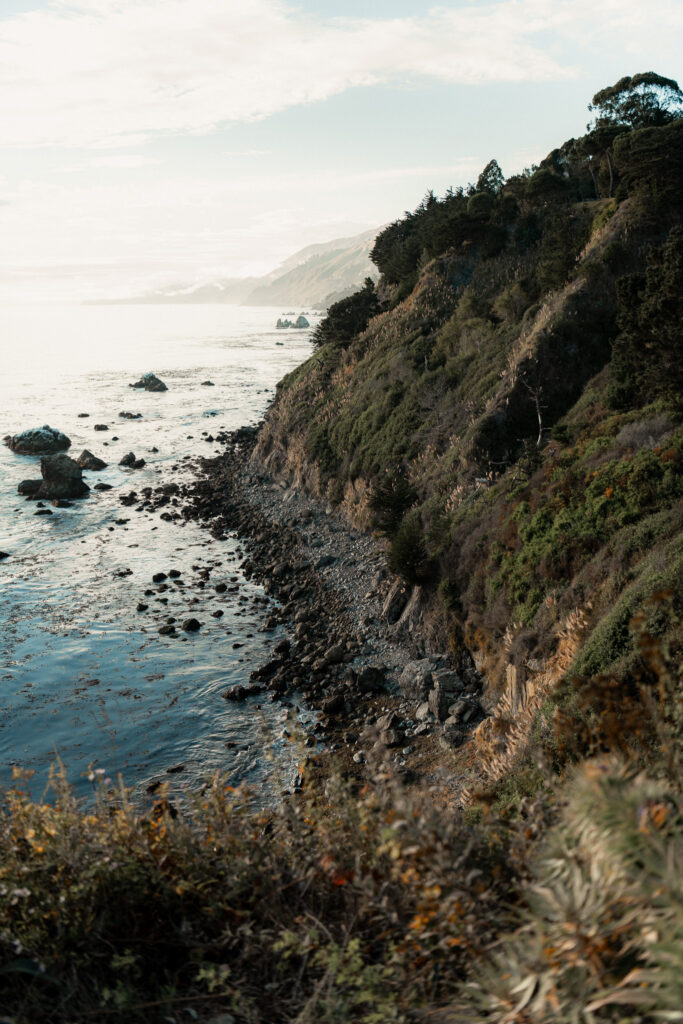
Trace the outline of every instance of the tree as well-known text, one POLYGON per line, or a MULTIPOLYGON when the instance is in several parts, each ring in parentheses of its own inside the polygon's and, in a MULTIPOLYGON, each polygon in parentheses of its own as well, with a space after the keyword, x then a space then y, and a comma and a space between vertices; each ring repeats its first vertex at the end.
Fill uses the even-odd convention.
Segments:
POLYGON ((665 78, 651 71, 623 77, 613 85, 605 88, 595 94, 587 109, 596 114, 595 121, 587 126, 589 130, 614 125, 622 126, 626 129, 664 126, 682 115, 683 93, 675 80, 665 78))
POLYGON ((346 298, 340 300, 329 307, 327 315, 316 328, 313 334, 313 341, 316 346, 332 343, 345 347, 359 334, 365 330, 370 319, 380 312, 380 304, 376 294, 374 281, 369 277, 365 280, 363 288, 346 298))
POLYGON ((479 177, 476 184, 476 192, 487 192, 494 196, 499 194, 505 183, 505 179, 502 171, 496 160, 492 159, 484 168, 479 177))
POLYGON ((662 398, 681 405, 683 390, 683 226, 673 227, 664 245, 650 253, 645 279, 638 276, 622 278, 619 283, 619 298, 622 311, 619 320, 621 332, 614 342, 611 366, 614 384, 608 397, 613 408, 626 409, 662 398))

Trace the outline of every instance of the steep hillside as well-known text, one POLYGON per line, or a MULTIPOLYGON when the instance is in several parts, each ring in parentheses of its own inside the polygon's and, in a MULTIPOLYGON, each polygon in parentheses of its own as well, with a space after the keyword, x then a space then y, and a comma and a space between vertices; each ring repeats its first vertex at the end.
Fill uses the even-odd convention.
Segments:
POLYGON ((537 168, 505 183, 494 161, 470 190, 428 199, 412 214, 381 232, 372 255, 383 275, 379 283, 332 307, 318 330, 318 349, 311 359, 282 382, 261 436, 257 455, 269 469, 343 507, 352 519, 386 534, 389 566, 415 588, 398 628, 417 629, 437 646, 471 654, 487 680, 490 717, 482 726, 480 740, 485 753, 497 728, 497 768, 525 747, 512 728, 510 708, 534 707, 526 726, 547 729, 567 678, 606 672, 628 681, 642 668, 642 655, 628 622, 644 608, 651 629, 681 650, 676 626, 683 580, 681 408, 683 291, 683 120, 672 123, 614 133, 597 158, 586 158, 592 136, 563 144, 537 168))

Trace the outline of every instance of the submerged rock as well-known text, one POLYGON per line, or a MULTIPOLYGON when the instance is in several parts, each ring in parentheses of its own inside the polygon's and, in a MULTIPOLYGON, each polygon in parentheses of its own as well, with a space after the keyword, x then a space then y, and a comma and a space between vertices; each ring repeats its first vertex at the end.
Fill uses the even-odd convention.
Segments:
POLYGON ((97 457, 87 449, 84 449, 81 453, 76 461, 81 468, 86 470, 97 471, 106 468, 107 463, 97 457))
POLYGON ((60 431, 45 425, 39 428, 30 429, 14 435, 5 436, 5 442, 11 450, 18 454, 49 454, 66 450, 71 446, 71 440, 60 431))
POLYGON ((153 373, 151 372, 145 374, 135 383, 128 386, 138 389, 143 389, 150 392, 160 392, 167 391, 168 389, 164 382, 153 373))

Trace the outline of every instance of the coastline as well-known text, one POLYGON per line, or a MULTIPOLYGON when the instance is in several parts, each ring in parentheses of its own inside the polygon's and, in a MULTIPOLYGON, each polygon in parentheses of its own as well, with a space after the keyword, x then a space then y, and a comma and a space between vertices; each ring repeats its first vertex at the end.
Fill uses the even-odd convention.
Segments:
MULTIPOLYGON (((237 701, 303 703, 317 713, 317 721, 302 738, 307 751, 305 776, 325 779, 333 772, 362 785, 376 772, 389 772, 407 786, 434 785, 447 799, 458 799, 464 786, 464 778, 445 777, 443 769, 455 766, 456 747, 461 747, 481 715, 481 708, 467 726, 461 726, 456 743, 436 716, 426 711, 423 696, 404 684, 416 666, 454 677, 452 658, 448 651, 426 651, 419 628, 399 622, 403 610, 410 616, 409 595, 399 579, 389 574, 382 542, 352 526, 329 505, 273 478, 254 455, 260 425, 220 435, 215 439, 225 446, 221 455, 199 460, 195 484, 182 488, 182 514, 186 519, 197 519, 217 540, 232 532, 245 545, 247 556, 242 568, 247 577, 255 579, 280 604, 265 622, 265 630, 285 626, 287 638, 275 646, 274 657, 251 673, 249 682, 235 687, 224 696, 237 701)), ((481 683, 473 672, 467 682, 472 695, 481 683)), ((302 771, 293 783, 296 790, 305 781, 302 771)), ((463 751, 456 751, 461 768, 463 751)))

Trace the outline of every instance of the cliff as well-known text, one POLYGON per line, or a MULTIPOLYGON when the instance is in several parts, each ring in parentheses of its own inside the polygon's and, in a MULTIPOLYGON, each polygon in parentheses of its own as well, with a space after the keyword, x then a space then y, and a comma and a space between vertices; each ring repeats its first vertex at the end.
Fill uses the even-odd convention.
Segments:
POLYGON ((414 588, 398 628, 420 633, 426 646, 470 654, 487 681, 489 717, 477 731, 483 761, 494 777, 524 756, 532 730, 547 730, 572 678, 608 673, 628 687, 643 666, 638 636, 628 624, 641 611, 650 629, 680 657, 678 624, 683 566, 681 447, 681 325, 683 285, 680 170, 683 122, 631 133, 616 147, 616 197, 582 196, 581 166, 558 160, 557 152, 577 153, 575 140, 547 158, 550 165, 489 193, 464 196, 456 217, 443 212, 453 199, 433 200, 379 236, 372 256, 385 271, 369 303, 367 288, 355 298, 359 309, 377 310, 356 335, 345 329, 352 300, 333 306, 318 332, 318 347, 311 359, 282 382, 260 437, 257 456, 269 471, 340 506, 352 522, 385 533, 389 566, 414 588), (418 265, 397 270, 387 256, 392 247, 405 259, 407 232, 419 218, 442 231, 444 218, 454 244, 433 244, 428 230, 422 230, 418 265))

